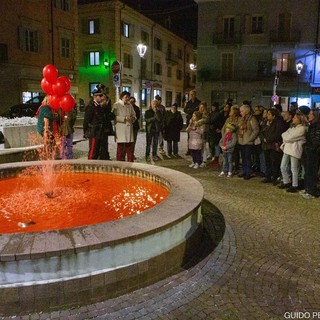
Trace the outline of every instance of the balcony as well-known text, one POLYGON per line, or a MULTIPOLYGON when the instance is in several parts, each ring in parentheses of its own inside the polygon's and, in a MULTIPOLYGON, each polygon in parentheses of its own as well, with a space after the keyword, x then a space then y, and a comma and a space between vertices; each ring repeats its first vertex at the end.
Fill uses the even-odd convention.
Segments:
POLYGON ((242 43, 242 37, 241 33, 231 33, 227 34, 223 33, 218 33, 220 34, 214 34, 213 37, 213 45, 237 45, 242 43))
POLYGON ((167 52, 166 57, 166 61, 168 65, 172 65, 173 66, 178 64, 178 57, 171 52, 167 52))
POLYGON ((271 30, 270 33, 270 42, 276 44, 282 44, 280 43, 289 44, 294 44, 300 42, 301 38, 301 31, 296 29, 292 30, 271 30))

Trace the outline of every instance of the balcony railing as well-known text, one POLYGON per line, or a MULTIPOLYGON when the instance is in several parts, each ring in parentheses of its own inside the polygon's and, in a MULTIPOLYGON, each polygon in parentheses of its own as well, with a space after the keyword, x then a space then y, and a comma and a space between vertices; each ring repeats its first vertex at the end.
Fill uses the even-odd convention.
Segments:
POLYGON ((296 29, 292 29, 292 30, 285 31, 281 30, 271 30, 270 33, 270 42, 275 43, 295 43, 300 42, 301 38, 301 31, 296 29))
POLYGON ((213 45, 234 45, 241 44, 242 40, 241 33, 233 33, 229 34, 221 33, 215 33, 213 36, 213 45))
POLYGON ((166 57, 166 62, 169 64, 173 65, 177 65, 178 63, 178 57, 171 52, 167 52, 166 57))

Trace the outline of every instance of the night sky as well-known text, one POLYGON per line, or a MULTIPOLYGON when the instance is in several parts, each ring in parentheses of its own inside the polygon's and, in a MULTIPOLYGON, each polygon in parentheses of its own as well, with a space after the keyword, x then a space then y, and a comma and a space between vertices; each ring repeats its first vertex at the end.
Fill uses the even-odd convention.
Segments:
MULTIPOLYGON (((195 45, 196 45, 197 33, 197 4, 192 0, 174 0, 176 1, 168 0, 121 0, 121 1, 158 23, 164 25, 173 32, 195 45)), ((105 0, 78 0, 78 3, 100 2, 105 0)))

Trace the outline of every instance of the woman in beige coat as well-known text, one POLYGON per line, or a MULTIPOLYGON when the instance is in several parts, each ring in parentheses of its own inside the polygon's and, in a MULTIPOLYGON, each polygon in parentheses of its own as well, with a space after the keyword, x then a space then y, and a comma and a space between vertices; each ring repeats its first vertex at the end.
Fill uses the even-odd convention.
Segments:
POLYGON ((127 154, 127 162, 134 162, 134 143, 133 124, 136 119, 136 115, 133 106, 129 103, 130 93, 125 91, 120 94, 120 100, 113 105, 113 112, 115 116, 115 140, 117 144, 117 152, 116 157, 117 161, 124 161, 127 154))

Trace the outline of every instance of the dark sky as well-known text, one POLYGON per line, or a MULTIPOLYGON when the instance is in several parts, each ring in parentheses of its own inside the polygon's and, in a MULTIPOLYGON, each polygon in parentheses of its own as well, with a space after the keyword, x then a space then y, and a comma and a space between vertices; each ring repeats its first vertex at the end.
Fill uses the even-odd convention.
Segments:
MULTIPOLYGON (((188 41, 196 45, 197 33, 197 4, 192 0, 120 0, 124 3, 135 9, 156 22, 162 25, 166 22, 166 27, 188 41)), ((105 1, 103 0, 78 0, 79 4, 83 3, 98 2, 105 1)))
POLYGON ((151 19, 163 25, 167 22, 167 27, 171 25, 171 30, 192 43, 196 45, 197 31, 197 4, 192 0, 155 0, 157 1, 149 0, 121 0, 125 3, 134 8, 151 19))

